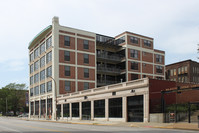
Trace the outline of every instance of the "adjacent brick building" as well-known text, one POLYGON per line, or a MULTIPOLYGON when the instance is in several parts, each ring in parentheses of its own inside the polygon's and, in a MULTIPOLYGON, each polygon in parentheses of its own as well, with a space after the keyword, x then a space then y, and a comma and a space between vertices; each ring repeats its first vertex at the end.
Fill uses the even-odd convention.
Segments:
POLYGON ((186 60, 184 61, 183 61, 171 64, 166 66, 166 79, 168 79, 172 81, 182 82, 186 82, 199 83, 199 63, 195 61, 190 60, 186 60))
POLYGON ((125 32, 115 37, 111 37, 77 29, 72 28, 59 25, 59 21, 57 17, 54 17, 51 25, 40 32, 30 43, 28 49, 29 49, 30 63, 29 61, 30 71, 30 115, 34 115, 41 117, 45 114, 49 116, 55 117, 56 101, 56 96, 79 91, 103 86, 116 83, 134 80, 148 77, 160 79, 164 79, 165 63, 164 59, 166 55, 164 51, 154 49, 154 42, 153 38, 129 32, 125 32))

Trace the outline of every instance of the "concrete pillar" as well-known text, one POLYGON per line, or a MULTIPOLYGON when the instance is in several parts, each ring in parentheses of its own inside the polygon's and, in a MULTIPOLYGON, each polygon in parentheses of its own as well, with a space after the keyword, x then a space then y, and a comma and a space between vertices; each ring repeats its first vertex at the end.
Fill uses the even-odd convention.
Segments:
POLYGON ((149 95, 147 92, 146 95, 145 93, 143 97, 145 98, 143 98, 144 110, 144 122, 149 122, 149 95))
POLYGON ((46 106, 46 111, 45 118, 48 119, 47 110, 48 112, 47 103, 47 99, 48 99, 46 95, 46 102, 45 100, 46 106))
POLYGON ((59 119, 63 119, 63 104, 61 104, 61 118, 59 119))
POLYGON ((69 112, 70 116, 69 114, 70 120, 72 120, 72 103, 69 103, 69 112))
POLYGON ((82 120, 82 102, 79 102, 79 119, 82 120))
POLYGON ((94 120, 94 101, 92 99, 91 104, 91 120, 94 120))
POLYGON ((109 120, 109 99, 105 99, 105 117, 108 122, 109 120))
POLYGON ((127 97, 122 97, 122 111, 123 115, 122 116, 125 122, 127 122, 127 97))

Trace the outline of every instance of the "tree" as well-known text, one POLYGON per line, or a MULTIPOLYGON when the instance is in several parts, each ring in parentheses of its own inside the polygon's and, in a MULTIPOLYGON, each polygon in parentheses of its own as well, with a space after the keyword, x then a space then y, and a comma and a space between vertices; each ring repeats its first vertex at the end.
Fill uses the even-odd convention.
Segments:
POLYGON ((0 90, 0 110, 5 116, 6 112, 13 111, 15 116, 16 114, 17 111, 21 111, 25 110, 26 107, 25 102, 25 95, 27 91, 28 90, 24 90, 26 89, 26 85, 25 84, 21 84, 11 83, 7 85, 1 89, 0 90))

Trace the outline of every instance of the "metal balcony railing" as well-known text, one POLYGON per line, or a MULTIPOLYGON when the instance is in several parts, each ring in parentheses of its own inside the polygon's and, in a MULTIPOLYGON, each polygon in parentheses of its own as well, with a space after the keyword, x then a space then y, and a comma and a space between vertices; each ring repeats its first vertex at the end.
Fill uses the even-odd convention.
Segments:
POLYGON ((99 58, 113 61, 121 61, 121 60, 125 58, 118 55, 107 55, 101 54, 97 54, 97 58, 99 58))
POLYGON ((97 66, 97 71, 104 72, 114 73, 119 74, 121 73, 121 69, 112 67, 111 67, 97 66))

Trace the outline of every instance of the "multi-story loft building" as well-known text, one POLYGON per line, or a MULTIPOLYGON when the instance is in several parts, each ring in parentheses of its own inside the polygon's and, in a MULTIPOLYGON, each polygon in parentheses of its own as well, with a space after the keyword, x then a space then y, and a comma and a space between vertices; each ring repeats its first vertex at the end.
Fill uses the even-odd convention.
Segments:
POLYGON ((40 32, 30 43, 28 48, 30 60, 29 64, 30 68, 30 115, 39 116, 44 114, 48 115, 52 114, 53 120, 55 116, 56 104, 56 97, 63 94, 85 90, 115 83, 128 81, 148 77, 161 79, 165 79, 164 72, 165 68, 164 61, 165 53, 166 52, 154 49, 153 38, 148 37, 128 32, 125 32, 115 37, 115 38, 77 29, 67 27, 59 25, 59 21, 57 17, 54 17, 51 25, 40 32))
POLYGON ((172 81, 183 82, 188 82, 199 83, 199 63, 191 60, 187 60, 183 61, 171 64, 166 66, 166 79, 168 79, 172 81))

